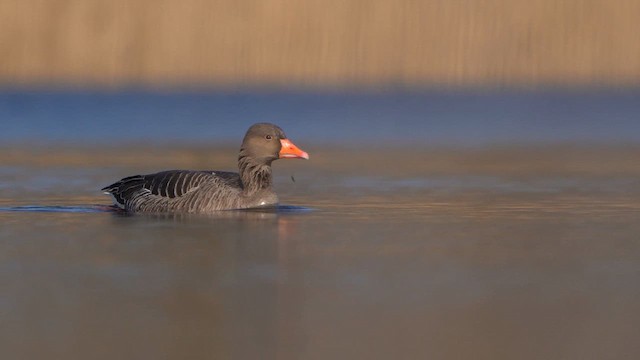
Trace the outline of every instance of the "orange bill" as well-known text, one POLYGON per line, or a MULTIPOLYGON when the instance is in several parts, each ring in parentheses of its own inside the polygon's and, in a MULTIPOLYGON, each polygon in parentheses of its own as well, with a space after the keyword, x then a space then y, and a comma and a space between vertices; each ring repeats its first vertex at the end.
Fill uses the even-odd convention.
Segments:
POLYGON ((281 158, 296 158, 309 159, 309 155, 304 151, 300 149, 288 139, 280 139, 281 144, 282 146, 278 156, 281 158))

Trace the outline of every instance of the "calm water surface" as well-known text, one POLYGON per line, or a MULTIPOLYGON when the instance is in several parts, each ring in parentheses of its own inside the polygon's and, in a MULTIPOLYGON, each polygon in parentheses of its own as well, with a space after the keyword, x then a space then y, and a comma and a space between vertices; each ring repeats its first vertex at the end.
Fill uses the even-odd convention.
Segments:
POLYGON ((207 95, 29 93, 7 92, 0 94, 0 117, 4 120, 0 146, 0 347, 3 359, 630 359, 640 357, 640 154, 639 139, 637 90, 615 94, 413 95, 207 95), (216 147, 203 141, 206 137, 238 143, 251 117, 260 114, 283 125, 291 138, 311 155, 311 161, 276 161, 276 188, 285 207, 278 211, 222 212, 214 216, 125 216, 104 210, 111 201, 97 190, 124 176, 175 168, 202 169, 234 169, 237 147, 216 147), (528 146, 490 146, 512 140, 528 146))
POLYGON ((137 160, 121 166, 122 150, 53 148, 46 151, 54 159, 42 164, 43 150, 16 150, 0 169, 0 320, 0 347, 10 359, 63 358, 121 359, 128 358, 351 359, 355 358, 594 359, 632 358, 640 355, 637 325, 640 319, 640 185, 634 160, 640 152, 627 148, 489 148, 456 151, 449 149, 342 150, 314 151, 311 161, 279 161, 275 165, 277 187, 283 203, 292 207, 273 212, 223 212, 215 216, 121 216, 95 206, 110 204, 96 189, 124 175, 161 168, 206 168, 214 158, 232 157, 218 167, 232 168, 236 150, 191 148, 175 150, 141 149, 137 160), (370 157, 378 159, 374 165, 365 163, 370 157))

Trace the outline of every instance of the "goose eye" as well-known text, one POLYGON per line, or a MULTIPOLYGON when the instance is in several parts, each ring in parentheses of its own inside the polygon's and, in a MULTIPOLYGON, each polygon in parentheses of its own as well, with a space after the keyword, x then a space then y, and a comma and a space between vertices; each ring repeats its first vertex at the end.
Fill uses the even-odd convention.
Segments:
POLYGON ((271 140, 272 138, 272 136, 271 135, 267 135, 264 137, 268 140, 271 140))

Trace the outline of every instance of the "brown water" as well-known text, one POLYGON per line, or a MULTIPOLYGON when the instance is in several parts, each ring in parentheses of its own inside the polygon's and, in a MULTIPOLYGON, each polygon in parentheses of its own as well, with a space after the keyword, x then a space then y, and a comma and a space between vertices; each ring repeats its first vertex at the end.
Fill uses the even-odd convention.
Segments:
POLYGON ((640 152, 637 148, 572 146, 544 147, 490 147, 470 149, 332 149, 310 146, 311 161, 280 161, 275 164, 277 188, 285 207, 275 212, 222 212, 217 216, 120 216, 93 206, 110 202, 97 189, 125 175, 171 168, 233 168, 234 149, 178 148, 168 151, 144 147, 137 157, 123 157, 123 150, 82 148, 14 149, 0 153, 0 347, 3 359, 591 359, 627 359, 640 357, 640 179, 640 152))

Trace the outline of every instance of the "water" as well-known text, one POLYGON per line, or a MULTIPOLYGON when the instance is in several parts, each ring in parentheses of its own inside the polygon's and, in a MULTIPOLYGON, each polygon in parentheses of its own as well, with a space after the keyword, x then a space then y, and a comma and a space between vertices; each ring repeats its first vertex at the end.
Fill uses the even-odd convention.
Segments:
POLYGON ((124 92, 24 91, 0 90, 0 112, 3 124, 0 141, 13 143, 23 141, 37 142, 46 141, 91 144, 107 144, 125 142, 176 142, 209 144, 223 142, 236 144, 251 123, 265 121, 281 125, 290 136, 305 142, 314 141, 322 143, 369 143, 375 141, 384 145, 425 144, 449 146, 453 144, 480 145, 504 143, 583 141, 588 142, 640 142, 640 122, 636 121, 640 108, 640 89, 581 90, 571 92, 552 90, 531 92, 510 90, 494 91, 481 89, 462 92, 424 91, 366 92, 239 91, 235 92, 155 92, 133 91, 124 92))
MULTIPOLYGON (((73 136, 42 120, 47 131, 19 134, 33 119, 9 126, 16 138, 0 152, 0 346, 6 359, 69 359, 210 358, 349 359, 358 358, 591 359, 635 358, 640 354, 637 325, 640 320, 640 169, 638 145, 602 141, 597 144, 581 142, 581 135, 554 143, 555 133, 523 145, 493 145, 502 130, 489 127, 479 141, 466 140, 443 145, 421 144, 405 128, 415 122, 401 122, 394 137, 410 137, 409 145, 383 146, 376 142, 380 135, 365 128, 362 142, 354 132, 338 141, 321 143, 325 135, 308 129, 327 129, 334 119, 320 125, 302 115, 302 120, 284 126, 292 139, 312 156, 310 161, 284 160, 274 163, 275 181, 283 206, 270 211, 226 211, 214 216, 129 216, 109 210, 109 199, 97 189, 127 175, 174 168, 233 169, 237 146, 206 145, 190 130, 176 138, 197 142, 194 146, 181 141, 163 149, 170 136, 145 143, 127 131, 120 140, 113 132, 98 142, 98 120, 73 136), (25 141, 33 133, 39 142, 25 141)), ((620 119, 634 116, 620 109, 620 98, 611 95, 611 110, 620 119)), ((632 140, 634 124, 620 121, 621 129, 606 129, 609 136, 625 131, 632 140)), ((242 127, 227 119, 230 133, 242 127)), ((564 132, 582 125, 557 125, 564 132)), ((449 126, 472 126, 469 119, 449 126)), ((90 107, 105 108, 101 99, 90 107)), ((512 127, 526 139, 526 130, 512 127)), ((508 96, 502 101, 518 108, 508 96)), ((62 120, 54 110, 51 121, 62 120)), ((544 134, 543 126, 528 124, 544 134)))

